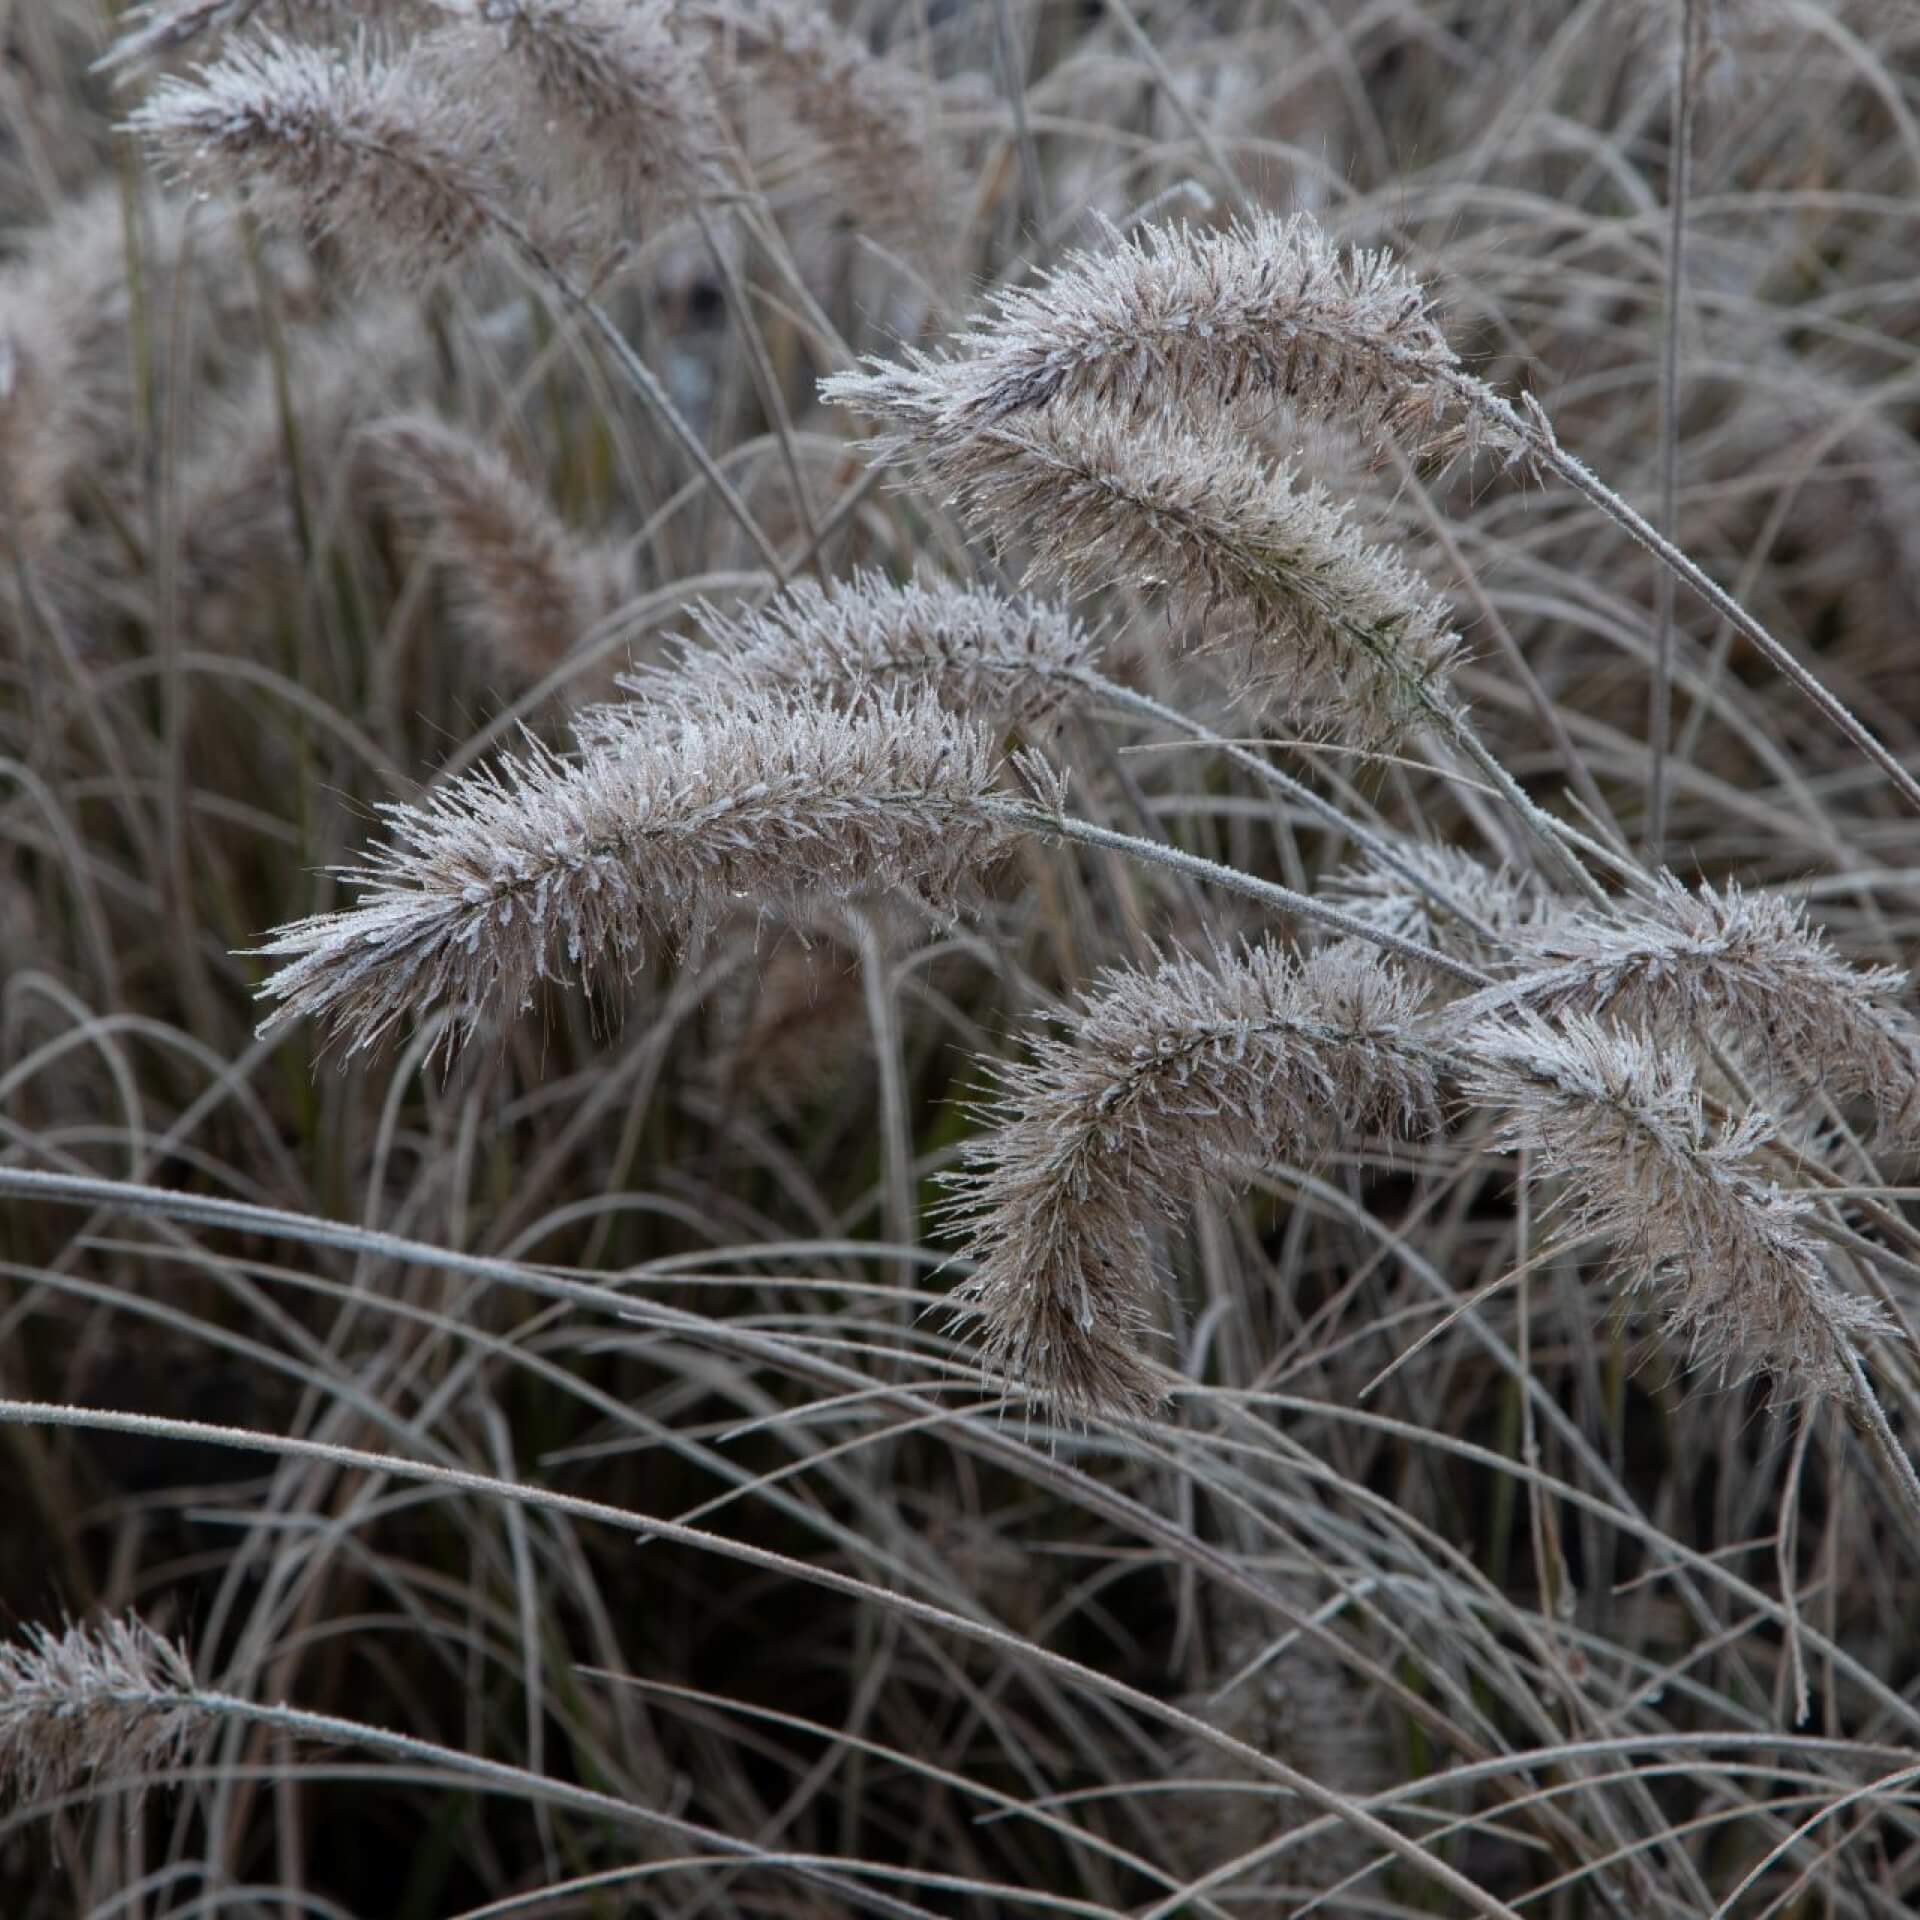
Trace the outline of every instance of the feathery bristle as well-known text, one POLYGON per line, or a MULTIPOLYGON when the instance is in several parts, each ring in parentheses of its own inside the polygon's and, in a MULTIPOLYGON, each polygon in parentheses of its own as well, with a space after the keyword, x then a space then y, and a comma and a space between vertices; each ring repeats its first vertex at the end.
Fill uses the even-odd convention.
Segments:
POLYGON ((537 679, 552 670, 586 632, 610 614, 630 593, 630 568, 622 549, 585 540, 563 524, 545 499, 521 478, 498 452, 440 420, 418 415, 383 422, 369 430, 368 442, 389 494, 402 513, 428 530, 428 550, 447 575, 460 628, 501 667, 524 679, 537 679))
POLYGON ((1486 1005, 1521 1005, 1548 1016, 1572 1010, 1609 1015, 1637 1028, 1657 1032, 1708 1033, 1731 1044, 1742 1060, 1774 1082, 1786 1076, 1844 1099, 1863 1098, 1873 1105, 1883 1131, 1908 1143, 1920 1139, 1920 1023, 1897 1004, 1908 977, 1894 968, 1855 969, 1836 955, 1801 904, 1783 896, 1703 885, 1693 891, 1666 873, 1653 886, 1645 903, 1624 907, 1616 920, 1568 914, 1530 932, 1523 945, 1546 968, 1478 996, 1486 1005))
POLYGON ((1532 1152, 1534 1178, 1562 1177, 1567 1185, 1555 1203, 1579 1238, 1608 1242, 1625 1285, 1647 1293, 1662 1310, 1666 1329, 1685 1344, 1693 1361, 1730 1383, 1763 1372, 1788 1391, 1850 1394, 1848 1343, 1891 1329, 1877 1305, 1842 1291, 1832 1280, 1806 1225, 1811 1202, 1769 1180, 1754 1158, 1775 1135, 1772 1119, 1757 1113, 1711 1134, 1694 1074, 1684 1054, 1642 1035, 1577 1012, 1551 1024, 1533 1014, 1479 1022, 1465 1039, 1467 1097, 1502 1114, 1501 1145, 1532 1152))
POLYGON ((1082 1005, 1069 1039, 1040 1038, 1025 1061, 998 1069, 988 1132, 974 1144, 947 1209, 962 1222, 975 1272, 953 1295, 965 1321, 977 1322, 990 1363, 1073 1414, 1143 1413, 1162 1395, 1138 1349, 1158 1292, 1148 1232, 1153 1218, 1178 1213, 1196 1188, 1228 1185, 1260 1167, 1314 1155, 1335 1131, 1415 1128, 1437 1107, 1436 1074, 1414 1031, 1422 995, 1375 956, 1353 947, 1328 948, 1303 960, 1268 943, 1237 954, 1177 958, 1148 972, 1110 972, 1082 1005))
MULTIPOLYGON (((955 711, 1010 725, 1035 726, 1072 698, 1098 653, 1094 635, 1068 612, 1046 602, 931 581, 896 586, 875 573, 861 573, 827 586, 797 582, 765 607, 728 615, 708 605, 698 609, 700 640, 683 645, 671 663, 622 677, 621 684, 637 696, 710 690, 729 697, 770 685, 805 688, 824 697, 858 698, 874 688, 926 688, 955 711)), ((628 710, 616 708, 609 715, 615 725, 626 724, 628 710)))
POLYGON ((179 1760, 195 1726, 193 1674, 184 1652, 131 1614, 57 1632, 43 1625, 28 1624, 24 1643, 0 1644, 0 1781, 11 1783, 25 1799, 69 1789, 90 1778, 118 1781, 179 1760))
POLYGON ((940 432, 958 438, 1060 400, 1086 400, 1136 418, 1198 403, 1203 407, 1284 399, 1300 412, 1391 435, 1427 451, 1488 430, 1460 401, 1461 364, 1435 320, 1425 289, 1383 250, 1341 253, 1309 216, 1264 213, 1223 231, 1152 225, 1102 253, 1074 252, 1038 285, 989 295, 993 318, 956 336, 954 353, 910 356, 911 369, 944 390, 940 432))
POLYGON ((1381 546, 1369 544, 1348 511, 1317 485, 1297 485, 1289 468, 1270 466, 1224 423, 1128 422, 1096 407, 1061 407, 954 441, 923 430, 941 405, 924 380, 908 372, 897 379, 845 375, 822 384, 829 399, 890 414, 900 428, 874 445, 882 457, 907 461, 954 496, 963 514, 1007 542, 1032 545, 1032 571, 1046 572, 1072 591, 1118 582, 1167 590, 1202 619, 1224 610, 1232 617, 1208 636, 1208 648, 1234 658, 1246 692, 1284 709, 1299 724, 1375 744, 1449 712, 1446 684, 1459 646, 1442 602, 1411 570, 1381 546))
POLYGON ((270 215, 288 220, 312 236, 332 237, 369 264, 414 271, 453 260, 483 237, 502 205, 492 157, 494 138, 474 111, 433 85, 413 53, 382 57, 362 42, 340 47, 310 46, 263 34, 231 46, 217 63, 201 65, 191 78, 165 77, 125 124, 199 185, 244 190, 270 215))
POLYGON ((1011 834, 987 804, 995 788, 995 757, 984 729, 956 719, 930 699, 876 697, 843 710, 774 688, 731 699, 660 707, 620 738, 565 761, 537 748, 455 781, 416 804, 386 807, 392 839, 346 878, 363 891, 360 905, 284 927, 258 951, 289 960, 260 990, 281 1004, 261 1030, 317 1015, 355 1052, 375 1042, 404 1014, 445 1003, 452 1014, 449 1045, 494 1012, 524 1008, 539 980, 571 973, 590 986, 629 975, 656 937, 673 943, 737 903, 790 911, 813 897, 900 888, 938 912, 949 912, 965 882, 1000 851, 1011 834))

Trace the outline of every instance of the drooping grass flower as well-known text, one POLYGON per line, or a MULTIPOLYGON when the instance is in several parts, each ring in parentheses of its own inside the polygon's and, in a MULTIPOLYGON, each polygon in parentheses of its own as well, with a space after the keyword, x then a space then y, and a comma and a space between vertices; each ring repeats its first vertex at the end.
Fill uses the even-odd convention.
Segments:
POLYGON ((695 201, 723 184, 721 128, 709 81, 694 50, 674 32, 671 0, 436 0, 448 23, 426 42, 425 57, 451 91, 465 98, 485 98, 510 127, 516 161, 569 210, 620 233, 641 217, 695 201))
POLYGON ((1117 582, 1168 592, 1206 627, 1206 645, 1232 659, 1247 691, 1305 724, 1373 744, 1452 711, 1445 685, 1459 649, 1444 603, 1402 561, 1367 539, 1348 510, 1324 491, 1267 462, 1226 422, 1127 421, 1096 405, 1058 408, 952 440, 937 432, 938 396, 846 377, 826 384, 833 399, 884 410, 895 429, 874 445, 882 457, 906 462, 956 501, 964 517, 1008 543, 1030 547, 1033 567, 1073 591, 1117 582))
POLYGON ((23 1641, 0 1644, 0 1780, 30 1799, 71 1788, 89 1779, 120 1780, 177 1762, 189 1744, 196 1718, 191 1703, 194 1680, 185 1652, 131 1615, 58 1631, 29 1623, 23 1641))
POLYGON ((1463 1041, 1466 1096, 1501 1115, 1500 1143, 1532 1153, 1534 1178, 1565 1181, 1555 1206, 1576 1237, 1607 1242, 1624 1285, 1649 1297, 1693 1361, 1729 1383, 1762 1372, 1790 1392, 1849 1394, 1848 1343, 1890 1329, 1877 1305, 1843 1291, 1832 1279, 1807 1225, 1810 1202, 1769 1180, 1755 1157, 1775 1133, 1773 1120, 1759 1112, 1713 1131, 1686 1054, 1656 1039, 1577 1012, 1552 1023, 1531 1014, 1481 1021, 1463 1041))
POLYGON ((385 421, 369 431, 368 447, 399 512, 425 530, 428 552, 445 573, 460 629, 499 665, 520 678, 536 679, 553 669, 584 634, 616 608, 631 590, 630 566, 620 547, 591 541, 575 533, 497 451, 442 421, 419 415, 385 421))
POLYGON ((937 434, 952 441, 1064 400, 1086 401, 1136 420, 1184 409, 1201 418, 1243 400, 1287 400, 1300 412, 1394 435, 1419 450, 1492 431, 1462 400, 1462 368, 1436 320, 1426 290, 1384 250, 1341 252, 1309 216, 1264 214, 1221 231, 1153 225, 1099 253, 1076 252, 1036 285, 990 294, 991 316, 956 337, 948 353, 910 352, 902 365, 870 359, 868 373, 838 377, 836 394, 883 413, 896 393, 918 404, 938 395, 937 434))
POLYGON ((737 903, 790 911, 817 897, 901 889, 936 911, 950 911, 963 884, 1002 849, 1011 832, 988 807, 997 769, 988 734, 926 698, 876 696, 847 708, 768 688, 728 699, 661 706, 645 722, 568 760, 536 748, 453 782, 416 804, 386 807, 391 839, 347 878, 362 891, 359 905, 284 927, 259 950, 288 962, 261 989, 280 1004, 261 1029, 319 1016, 353 1053, 377 1041, 403 1014, 445 1004, 452 1016, 449 1045, 493 1013, 523 1008, 540 979, 571 975, 590 985, 621 979, 657 940, 671 944, 737 903))
POLYGON ((863 41, 838 23, 821 0, 689 0, 685 17, 706 24, 723 54, 723 85, 731 80, 747 132, 776 112, 798 132, 806 150, 805 177, 823 179, 865 230, 919 258, 939 258, 952 227, 954 180, 940 165, 934 123, 935 101, 921 72, 905 61, 875 55, 863 41))
POLYGON ((504 205, 494 137, 482 116, 432 82, 414 50, 383 56, 362 40, 340 46, 305 45, 266 33, 229 46, 219 61, 199 67, 191 77, 167 76, 126 123, 197 185, 245 191, 269 212, 316 236, 333 238, 359 258, 412 273, 453 260, 482 238, 504 205))
POLYGON ((1532 931, 1523 944, 1540 968, 1478 997, 1482 1002, 1524 1006, 1549 1016, 1573 1010, 1608 1015, 1641 1030, 1709 1034, 1733 1046, 1741 1060, 1772 1081, 1789 1076, 1805 1087, 1871 1102, 1883 1131, 1905 1142, 1920 1139, 1920 1024, 1898 1004, 1907 979, 1897 968, 1854 968, 1839 957, 1800 903, 1783 896, 1705 885, 1690 889, 1666 873, 1644 899, 1609 919, 1570 913, 1532 931))
POLYGON ((1303 959, 1266 942, 1243 951, 1107 974, 1076 1015, 1069 1036, 1037 1040, 1024 1060, 998 1069, 987 1131, 973 1146, 950 1205, 976 1269, 953 1296, 965 1320, 976 1324, 990 1362, 1074 1415, 1147 1412, 1162 1392, 1140 1349, 1158 1291, 1150 1237, 1153 1221, 1181 1210, 1196 1190, 1229 1185, 1261 1167, 1316 1155, 1334 1134, 1414 1128, 1437 1106, 1436 1073, 1415 1032, 1421 992, 1364 949, 1341 945, 1303 959))
MULTIPOLYGON (((659 693, 733 695, 764 687, 804 688, 826 697, 857 698, 876 688, 928 689, 956 712, 1005 724, 1036 725, 1070 699, 1097 656, 1097 642, 1088 628, 1064 609, 1042 601, 934 581, 896 585, 873 573, 825 585, 797 582, 764 607, 728 614, 707 605, 698 610, 699 640, 683 645, 672 662, 623 678, 622 684, 642 698, 659 693)), ((610 717, 623 724, 623 709, 614 708, 610 717)))

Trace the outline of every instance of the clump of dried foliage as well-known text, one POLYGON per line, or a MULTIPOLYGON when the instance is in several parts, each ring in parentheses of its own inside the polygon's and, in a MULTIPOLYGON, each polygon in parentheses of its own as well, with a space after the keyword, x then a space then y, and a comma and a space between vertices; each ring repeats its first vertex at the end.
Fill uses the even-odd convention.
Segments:
POLYGON ((1920 1900, 1920 672, 1920 279, 1920 21, 1892 0, 1296 3, 1175 0, 49 0, 0 10, 0 1254, 9 1471, 0 1641, 0 1910, 9 1915, 925 1915, 1900 1914, 1920 1900))

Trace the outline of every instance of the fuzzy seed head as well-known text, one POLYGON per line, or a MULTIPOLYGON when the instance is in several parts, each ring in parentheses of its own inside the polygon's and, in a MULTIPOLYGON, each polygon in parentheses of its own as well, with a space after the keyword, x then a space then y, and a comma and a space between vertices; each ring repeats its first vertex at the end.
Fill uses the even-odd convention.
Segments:
POLYGON ((975 1271, 953 1296, 964 1321, 976 1324, 990 1362, 1072 1414, 1140 1414, 1158 1404, 1161 1390, 1139 1350, 1158 1293, 1150 1234, 1155 1218, 1178 1214, 1196 1189, 1227 1187, 1261 1167, 1315 1155, 1333 1132, 1422 1126, 1437 1108, 1436 1075, 1416 1036, 1421 992, 1371 953, 1352 947, 1329 948, 1304 959, 1266 942, 1241 953, 1177 958, 1149 971, 1110 972, 1083 1005, 1069 1037, 1037 1040, 1024 1061, 999 1070, 986 1134, 975 1143, 948 1209, 961 1223, 975 1271))
POLYGON ((799 911, 812 899, 900 889, 936 912, 949 914, 968 879, 1000 852, 1011 834, 992 807, 996 764, 985 730, 956 719, 930 698, 877 697, 843 709, 776 688, 722 700, 659 707, 622 735, 566 761, 538 748, 447 784, 419 804, 386 807, 391 839, 346 878, 363 893, 359 906, 284 927, 259 951, 288 961, 261 990, 280 1005, 261 1030, 316 1015, 355 1052, 374 1043, 406 1013, 445 1004, 452 1016, 449 1045, 491 1014, 525 1007, 541 979, 573 976, 592 986, 630 975, 654 941, 678 942, 742 901, 767 910, 799 911))
POLYGON ((896 586, 875 573, 859 573, 828 586, 797 582, 763 608, 728 615, 706 605, 698 610, 700 640, 683 646, 672 663, 623 677, 621 684, 640 697, 666 691, 690 698, 696 689, 730 696, 765 687, 802 688, 822 698, 857 699, 878 688, 925 689, 954 711, 1006 726, 1032 727, 1070 701, 1098 654, 1090 631, 1062 607, 932 580, 896 586))
POLYGON ((624 232, 640 215, 671 210, 721 189, 725 181, 719 112, 703 67, 672 30, 673 5, 667 0, 439 0, 452 22, 425 42, 424 58, 457 97, 486 97, 513 127, 516 158, 570 215, 624 232))
POLYGON ((907 461, 956 502, 965 517, 1007 543, 1031 546, 1030 573, 1046 573, 1072 592, 1116 583, 1168 593, 1206 627, 1206 648, 1229 661, 1245 695, 1285 712, 1296 725, 1369 744, 1388 742, 1408 727, 1452 712, 1446 686, 1460 647, 1443 602, 1397 557, 1367 540, 1349 512, 1323 489, 1268 463, 1226 422, 1130 424, 1097 407, 1063 407, 952 442, 923 430, 939 406, 922 374, 910 369, 856 392, 856 376, 826 382, 828 397, 889 412, 899 430, 874 444, 881 457, 907 461))
POLYGON ((1245 401, 1287 401, 1300 415, 1339 421, 1364 433, 1389 433, 1417 450, 1436 451, 1484 430, 1462 403, 1465 376, 1420 284, 1384 250, 1342 253, 1309 216, 1264 214, 1224 230, 1149 225, 1101 253, 1076 252, 1037 285, 990 295, 991 317, 955 337, 951 353, 913 356, 914 371, 941 391, 939 434, 955 440, 1064 400, 1088 402, 1135 420, 1181 411, 1198 418, 1245 401))
POLYGON ((70 1625, 60 1634, 42 1625, 28 1625, 23 1642, 0 1646, 0 1778, 27 1800, 71 1788, 88 1779, 119 1780, 176 1762, 188 1746, 196 1719, 193 1674, 184 1652, 131 1614, 123 1619, 106 1619, 88 1627, 70 1625))
POLYGON ((1907 977, 1895 968, 1854 968, 1839 957, 1800 903, 1784 896, 1702 885, 1691 890, 1669 873, 1657 880, 1646 899, 1611 919, 1569 914, 1534 930, 1524 944, 1541 968, 1482 997, 1552 1015, 1572 1010, 1611 1016, 1637 1028, 1669 1034, 1709 1033, 1730 1042, 1757 1073, 1871 1103, 1884 1134, 1905 1144, 1920 1142, 1920 1024, 1899 1004, 1907 977))
POLYGON ((545 498, 519 476, 497 451, 442 421, 417 415, 383 422, 369 432, 369 448, 394 507, 427 534, 427 550, 447 575, 458 627, 500 668, 519 679, 537 679, 552 670, 586 632, 614 611, 630 592, 630 571, 624 552, 583 539, 562 523, 545 498))
POLYGON ((1502 1113, 1501 1144, 1535 1155, 1534 1176, 1567 1182, 1554 1204, 1579 1238, 1608 1242, 1622 1283, 1657 1303, 1668 1333, 1686 1345, 1691 1360, 1729 1384, 1762 1372, 1788 1393, 1848 1393, 1847 1343, 1892 1329, 1876 1305, 1844 1292, 1830 1277, 1808 1227, 1809 1202, 1768 1178, 1755 1158, 1775 1132, 1770 1118, 1756 1114, 1712 1132, 1691 1066, 1682 1051, 1588 1015, 1571 1013, 1554 1024, 1529 1014, 1482 1021, 1467 1035, 1466 1097, 1502 1113))
POLYGON ((366 263, 411 272, 452 261, 482 238, 502 206, 489 135, 482 131, 480 117, 433 85, 411 53, 385 59, 361 41, 342 47, 310 46, 265 34, 230 46, 219 62, 199 67, 191 77, 164 77, 126 125, 199 186, 244 190, 272 217, 282 218, 314 237, 332 237, 366 263))

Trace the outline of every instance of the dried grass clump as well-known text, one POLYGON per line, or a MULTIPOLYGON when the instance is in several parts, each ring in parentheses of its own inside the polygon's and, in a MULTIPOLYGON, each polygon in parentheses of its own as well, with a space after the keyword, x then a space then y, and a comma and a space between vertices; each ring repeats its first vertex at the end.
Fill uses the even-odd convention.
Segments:
POLYGON ((127 127, 196 186, 242 191, 266 212, 297 226, 311 237, 334 239, 361 260, 411 274, 452 261, 473 246, 501 216, 503 203, 492 134, 483 117, 433 83, 416 48, 383 55, 362 39, 340 46, 307 45, 264 33, 230 46, 217 63, 199 66, 192 77, 166 76, 128 118, 127 127))
POLYGON ((1260 1167, 1316 1155, 1333 1136, 1422 1127, 1437 1109, 1436 1070, 1417 1037, 1422 992, 1365 950, 1343 945, 1304 958, 1266 942, 1236 954, 1176 958, 1149 971, 1109 971, 1072 1021, 1069 1038, 1038 1038, 1022 1063, 1004 1068, 984 1113, 991 1129, 972 1145, 948 1209, 961 1223, 975 1271, 953 1294, 963 1320, 976 1324, 990 1363, 1074 1415, 1140 1414, 1158 1405, 1165 1388, 1138 1352, 1159 1291, 1149 1232, 1155 1219, 1179 1213, 1196 1190, 1230 1185, 1260 1167))
POLYGON ((368 431, 367 446, 393 505, 426 534, 426 550, 447 577, 458 630, 500 668, 523 680, 539 679, 554 669, 585 633, 609 616, 632 592, 632 569, 623 547, 586 540, 562 523, 546 499, 520 477, 500 453, 443 421, 415 415, 381 422, 368 431))
POLYGON ((719 112, 699 56, 674 32, 672 0, 440 0, 451 22, 426 42, 426 57, 449 91, 461 98, 483 98, 511 124, 515 158, 570 215, 617 233, 644 214, 673 210, 716 192, 725 182, 719 112))
POLYGON ((283 927, 259 951, 288 962, 260 990, 280 1004, 261 1029, 319 1017, 353 1054, 376 1043, 404 1014, 446 1005, 450 1046, 494 1012, 525 1008, 538 981, 570 974, 590 986, 618 981, 639 966, 653 941, 679 942, 740 902, 761 910, 796 910, 812 898, 898 888, 938 913, 950 912, 963 885, 1001 850, 1009 834, 991 807, 997 763, 985 730, 954 718, 930 699, 876 697, 844 709, 771 689, 731 699, 660 707, 616 741, 594 744, 570 761, 537 747, 437 789, 419 804, 386 806, 391 839, 345 878, 362 892, 360 905, 283 927))
POLYGON ((869 360, 869 405, 882 412, 896 386, 910 399, 932 389, 944 395, 937 431, 956 440, 1061 400, 1085 400, 1135 419, 1179 408, 1200 415, 1245 401, 1288 401, 1297 412, 1395 436, 1415 449, 1433 451, 1487 430, 1461 403, 1462 369, 1435 318, 1426 290, 1384 250, 1341 252, 1310 216, 1263 213, 1223 230, 1150 225, 1102 253, 1072 252, 1036 285, 991 294, 992 319, 958 335, 950 354, 909 353, 904 367, 869 360))
POLYGON ((1809 923, 1806 906, 1786 896, 1704 884, 1690 890, 1668 873, 1614 920, 1570 913, 1529 934, 1525 947, 1548 966, 1482 998, 1522 1004, 1549 1017, 1574 1009, 1607 1016, 1639 1031, 1704 1035, 1732 1045, 1742 1059, 1774 1081, 1787 1077, 1842 1100, 1860 1098, 1872 1103, 1883 1132, 1906 1143, 1920 1138, 1920 1025, 1899 1003, 1908 979, 1898 968, 1854 968, 1835 954, 1825 935, 1809 923))
POLYGON ((1763 1372, 1789 1393, 1853 1394, 1848 1358, 1852 1341, 1892 1330, 1880 1308, 1836 1286, 1809 1231, 1810 1199, 1785 1191, 1761 1169, 1756 1157, 1776 1135, 1773 1119, 1758 1111, 1712 1130, 1687 1056, 1641 1033, 1575 1012, 1552 1024, 1534 1014, 1482 1021, 1466 1036, 1466 1097, 1501 1114, 1501 1144, 1534 1155, 1533 1177, 1567 1182, 1554 1204, 1575 1238, 1607 1241, 1625 1286, 1649 1295, 1694 1362, 1728 1383, 1763 1372))
POLYGON ((29 1622, 22 1642, 0 1645, 0 1780, 28 1799, 68 1790, 88 1780, 119 1781, 176 1763, 188 1749, 198 1718, 192 1704, 195 1681, 184 1651, 131 1615, 58 1631, 29 1622))
POLYGON ((909 463, 954 497, 967 517, 1008 544, 1032 549, 1032 566, 1074 591, 1115 583, 1168 591, 1205 630, 1204 644, 1234 663, 1244 691, 1329 734, 1376 744, 1452 711, 1446 685, 1460 647, 1443 602, 1399 558, 1367 540, 1347 507, 1282 466, 1270 465, 1224 422, 1129 422, 1100 407, 1068 407, 957 439, 940 430, 945 401, 936 382, 889 382, 870 375, 844 375, 823 384, 823 394, 845 406, 873 407, 900 424, 874 447, 881 457, 909 463))
MULTIPOLYGON (((874 688, 926 689, 954 711, 1006 725, 1035 726, 1082 692, 1099 652, 1089 628, 1057 605, 936 581, 894 585, 875 573, 857 573, 843 582, 798 582, 764 607, 728 615, 708 605, 699 610, 700 639, 682 645, 672 662, 621 679, 631 693, 735 697, 761 687, 792 687, 821 697, 860 698, 874 688)), ((616 707, 610 719, 621 726, 627 717, 616 707)))

